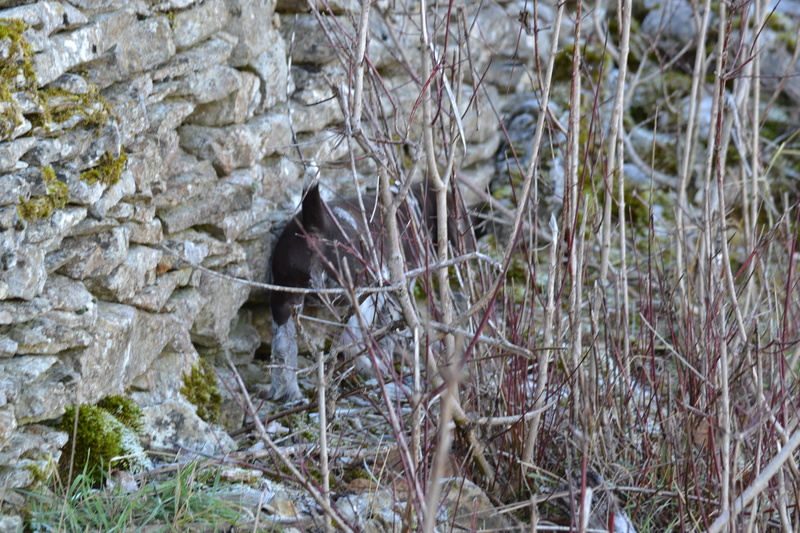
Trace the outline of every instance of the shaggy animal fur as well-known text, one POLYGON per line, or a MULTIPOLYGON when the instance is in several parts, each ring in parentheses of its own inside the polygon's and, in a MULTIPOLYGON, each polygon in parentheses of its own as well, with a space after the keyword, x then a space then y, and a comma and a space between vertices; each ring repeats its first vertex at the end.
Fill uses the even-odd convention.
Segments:
MULTIPOLYGON (((384 245, 380 214, 376 209, 376 197, 363 196, 365 211, 370 220, 366 225, 356 199, 323 202, 317 184, 309 188, 303 200, 301 212, 288 223, 279 237, 272 256, 272 268, 273 282, 277 285, 302 288, 321 288, 331 281, 341 285, 345 280, 361 287, 367 285, 369 280, 381 275, 384 245), (367 242, 367 231, 371 233, 380 265, 371 265, 367 242), (343 280, 346 272, 351 279, 343 280)), ((271 307, 273 323, 272 363, 273 367, 270 397, 276 401, 290 401, 301 398, 296 376, 298 348, 293 313, 294 309, 303 305, 303 294, 275 291, 271 294, 271 307)), ((413 188, 414 202, 407 202, 398 215, 402 244, 408 258, 427 256, 419 247, 421 240, 414 230, 418 225, 410 224, 411 217, 424 219, 422 226, 426 232, 435 232, 436 224, 435 193, 423 184, 413 188), (415 203, 419 206, 419 211, 408 206, 415 203)), ((385 298, 373 298, 360 308, 369 310, 366 317, 368 324, 377 314, 375 309, 384 306, 385 298)), ((361 335, 357 320, 350 319, 343 339, 349 343, 361 335)), ((451 216, 448 222, 451 239, 455 238, 463 225, 456 223, 456 218, 451 216)), ((449 207, 455 205, 451 199, 449 207)))

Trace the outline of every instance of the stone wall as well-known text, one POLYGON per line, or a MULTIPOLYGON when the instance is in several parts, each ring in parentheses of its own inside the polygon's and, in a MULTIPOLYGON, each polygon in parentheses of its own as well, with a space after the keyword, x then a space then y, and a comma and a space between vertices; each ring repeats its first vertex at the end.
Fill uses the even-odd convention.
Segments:
MULTIPOLYGON (((201 356, 211 358, 228 344, 237 363, 248 364, 267 333, 256 327, 242 306, 252 297, 250 287, 189 267, 168 250, 210 269, 236 277, 265 281, 274 231, 296 205, 303 185, 301 157, 327 160, 345 154, 329 127, 343 119, 330 85, 346 81, 345 69, 305 0, 89 0, 24 2, 0 0, 0 93, 0 356, 0 485, 8 502, 18 497, 9 489, 27 486, 32 480, 31 464, 42 466, 50 456, 57 459, 66 437, 48 423, 63 414, 67 405, 95 402, 111 394, 132 394, 145 408, 177 400, 182 376, 201 356), (301 149, 292 148, 293 131, 301 149)), ((500 96, 521 82, 519 62, 530 60, 531 43, 519 43, 518 18, 524 2, 487 5, 472 47, 477 73, 492 62, 481 91, 474 91, 467 75, 465 103, 473 91, 477 95, 463 121, 471 145, 463 162, 464 175, 481 184, 492 176, 494 155, 501 139, 491 105, 499 109, 500 96)), ((380 69, 399 106, 389 109, 400 125, 407 122, 420 89, 399 66, 403 52, 417 58, 418 36, 412 32, 388 32, 376 11, 369 53, 374 67, 380 69)), ((331 5, 346 29, 357 19, 357 1, 342 0, 331 5)), ((346 169, 322 178, 339 190, 353 188, 346 169)), ((370 161, 357 168, 365 184, 372 182, 370 161)))

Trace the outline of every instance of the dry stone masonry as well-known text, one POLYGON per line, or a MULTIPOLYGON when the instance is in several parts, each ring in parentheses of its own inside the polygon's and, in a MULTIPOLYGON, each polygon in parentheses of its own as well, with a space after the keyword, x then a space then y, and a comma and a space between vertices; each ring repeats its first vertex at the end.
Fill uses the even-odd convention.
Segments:
MULTIPOLYGON (((143 408, 153 448, 176 443, 210 452, 232 446, 231 440, 196 417, 179 392, 183 377, 203 355, 212 361, 228 345, 237 364, 249 364, 265 333, 241 307, 254 296, 249 287, 190 267, 178 257, 231 276, 264 282, 276 223, 286 218, 300 197, 303 171, 293 137, 305 148, 303 157, 342 157, 342 150, 324 130, 343 121, 331 85, 345 81, 345 70, 306 0, 111 0, 27 1, 0 0, 0 333, 0 482, 3 504, 19 504, 22 498, 11 489, 27 487, 49 459, 57 461, 67 437, 53 423, 73 404, 93 404, 114 393, 132 396, 143 408)), ((490 6, 500 24, 485 23, 484 34, 473 46, 481 67, 493 57, 498 67, 463 121, 471 144, 466 168, 472 179, 485 182, 493 173, 492 157, 501 140, 490 106, 513 81, 508 73, 517 42, 504 43, 523 3, 513 1, 506 7, 490 6), (507 44, 512 47, 506 59, 495 52, 507 44)), ((378 15, 369 53, 374 66, 384 70, 399 105, 386 110, 403 122, 419 93, 399 66, 398 48, 378 15)), ((350 29, 361 4, 352 0, 330 2, 331 11, 350 29)), ((401 35, 409 53, 417 48, 417 34, 401 35)), ((373 167, 366 161, 357 169, 369 184, 373 167)), ((335 171, 330 180, 340 191, 353 187, 349 177, 337 187, 335 171)), ((227 418, 234 427, 242 415, 232 408, 227 418)))

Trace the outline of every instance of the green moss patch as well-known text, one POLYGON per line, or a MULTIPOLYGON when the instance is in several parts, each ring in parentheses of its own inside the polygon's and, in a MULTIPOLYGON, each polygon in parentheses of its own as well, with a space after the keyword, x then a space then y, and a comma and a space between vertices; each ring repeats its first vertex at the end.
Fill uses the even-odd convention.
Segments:
POLYGON ((193 366, 191 372, 183 377, 184 386, 179 390, 188 401, 197 407, 197 415, 206 422, 217 424, 220 418, 222 407, 222 397, 217 388, 215 372, 207 361, 200 359, 197 364, 193 366))
POLYGON ((114 157, 109 151, 102 156, 98 165, 81 173, 79 178, 91 184, 99 182, 105 185, 110 186, 115 184, 119 181, 121 174, 125 167, 127 160, 127 154, 121 149, 119 157, 114 157))
POLYGON ((101 481, 106 470, 111 466, 127 470, 139 471, 149 467, 149 460, 144 454, 136 433, 140 427, 140 411, 130 400, 113 395, 97 405, 83 405, 78 408, 68 407, 58 428, 70 434, 70 439, 64 449, 59 465, 60 474, 65 480, 69 476, 71 459, 73 477, 84 473, 95 482, 101 481), (78 417, 77 430, 75 424, 76 412, 78 417), (75 453, 72 457, 73 441, 75 453))
POLYGON ((36 196, 26 200, 20 197, 20 203, 17 207, 17 213, 20 219, 26 222, 32 222, 37 220, 49 218, 53 211, 62 207, 68 203, 69 199, 69 195, 68 186, 57 179, 54 169, 50 166, 42 167, 42 174, 46 189, 46 194, 43 196, 36 196))

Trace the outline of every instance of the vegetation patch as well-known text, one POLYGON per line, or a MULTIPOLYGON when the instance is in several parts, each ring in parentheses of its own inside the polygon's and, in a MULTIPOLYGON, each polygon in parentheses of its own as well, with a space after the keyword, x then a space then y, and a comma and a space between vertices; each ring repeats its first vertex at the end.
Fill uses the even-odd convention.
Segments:
POLYGON ((67 204, 69 200, 69 193, 67 185, 57 179, 54 169, 50 166, 46 166, 41 168, 46 190, 45 196, 36 196, 26 200, 21 197, 20 202, 17 207, 17 213, 20 219, 26 222, 32 222, 37 220, 49 218, 54 210, 61 208, 67 204))
POLYGON ((217 387, 215 372, 207 361, 200 359, 197 364, 193 366, 191 372, 183 377, 184 384, 180 391, 188 401, 197 407, 197 415, 206 422, 217 424, 220 418, 222 406, 222 398, 217 387))
POLYGON ((99 182, 107 186, 115 185, 118 182, 127 162, 127 155, 121 148, 119 157, 115 157, 108 151, 102 156, 98 165, 81 173, 80 178, 90 184, 99 182))
POLYGON ((117 396, 113 396, 96 405, 82 405, 78 408, 68 407, 58 428, 70 434, 70 439, 65 448, 59 464, 60 475, 64 479, 69 479, 70 465, 73 477, 81 473, 94 483, 101 481, 105 470, 111 465, 126 470, 139 471, 150 467, 150 463, 139 443, 137 431, 140 426, 140 413, 131 400, 117 396), (122 418, 117 418, 118 413, 122 418), (72 451, 74 445, 74 457, 72 451), (77 426, 75 422, 77 415, 77 426))

